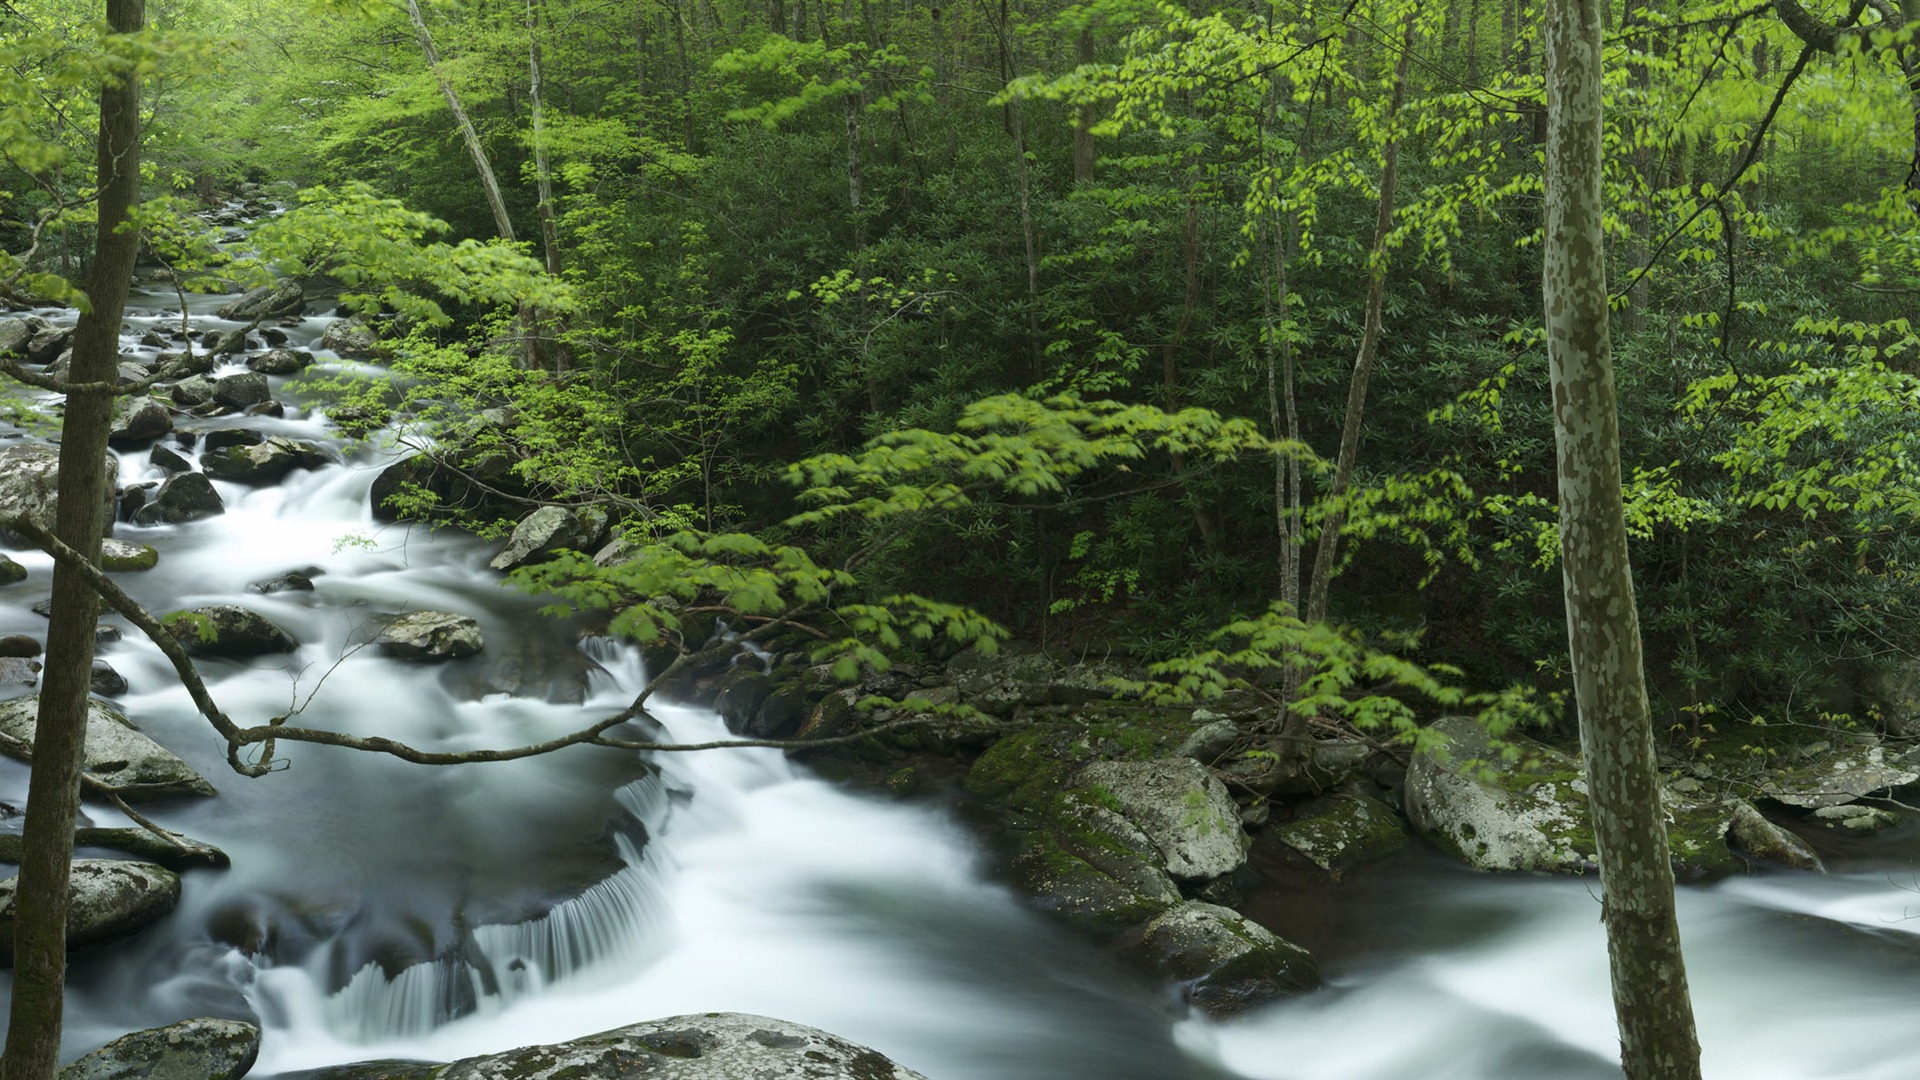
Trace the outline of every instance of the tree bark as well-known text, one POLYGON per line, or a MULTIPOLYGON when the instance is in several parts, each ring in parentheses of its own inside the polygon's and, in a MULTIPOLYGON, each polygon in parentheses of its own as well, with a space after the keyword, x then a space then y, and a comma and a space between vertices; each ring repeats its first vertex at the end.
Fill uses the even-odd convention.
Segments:
POLYGON ((429 68, 455 119, 457 129, 476 167, 500 237, 510 242, 516 239, 492 165, 474 127, 455 90, 441 68, 438 52, 416 0, 406 0, 407 10, 429 68))
MULTIPOLYGON (((1073 152, 1074 178, 1077 184, 1093 180, 1096 160, 1096 149, 1091 129, 1097 120, 1095 107, 1090 101, 1076 106, 1073 134, 1073 152)), ((1082 27, 1075 40, 1077 64, 1091 65, 1096 57, 1091 27, 1082 27)))
POLYGON ((1598 855, 1614 999, 1625 1073, 1632 1080, 1699 1078, 1699 1055, 1675 913, 1674 890, 1645 683, 1620 485, 1620 446, 1609 337, 1609 310, 1602 225, 1602 75, 1599 0, 1548 0, 1545 25, 1548 107, 1543 295, 1558 451, 1561 553, 1570 650, 1598 855))
POLYGON ((1337 505, 1351 487, 1371 370, 1383 330, 1384 291, 1388 265, 1386 242, 1391 230, 1396 195, 1400 136, 1390 129, 1396 124, 1404 102, 1420 12, 1417 4, 1406 15, 1387 119, 1389 133, 1383 151, 1383 165, 1377 204, 1376 225, 1369 256, 1369 284, 1362 337, 1351 378, 1334 478, 1328 496, 1337 507, 1325 520, 1315 554, 1304 620, 1312 624, 1326 619, 1330 580, 1337 552, 1338 538, 1347 516, 1337 505))
MULTIPOLYGON (((62 1024, 71 859, 85 740, 97 599, 87 580, 69 567, 55 566, 44 676, 36 729, 15 914, 14 943, 15 969, 9 1028, 0 1074, 11 1080, 51 1080, 57 1068, 62 1024)), ((139 196, 139 93, 137 77, 128 70, 116 85, 102 86, 97 146, 98 216, 95 256, 87 289, 90 305, 76 324, 70 381, 95 386, 69 392, 62 423, 55 536, 97 561, 108 520, 105 509, 110 479, 104 466, 118 359, 118 333, 138 249, 138 231, 124 227, 139 196)), ((144 0, 107 0, 107 18, 114 34, 136 34, 144 27, 144 0)))

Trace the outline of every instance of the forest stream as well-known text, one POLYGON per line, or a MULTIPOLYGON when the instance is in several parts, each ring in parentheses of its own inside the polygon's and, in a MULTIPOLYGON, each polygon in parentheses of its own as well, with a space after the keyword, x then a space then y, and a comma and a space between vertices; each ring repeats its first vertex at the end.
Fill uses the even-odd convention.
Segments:
MULTIPOLYGON (((257 1077, 375 1058, 444 1060, 581 1035, 649 1018, 707 1010, 753 1011, 817 1026, 871 1046, 936 1080, 1220 1077, 1617 1077, 1596 880, 1476 875, 1419 851, 1357 871, 1344 884, 1269 888, 1248 910, 1320 956, 1328 987, 1222 1024, 1183 1017, 1159 988, 1028 911, 989 876, 975 840, 945 806, 849 795, 767 749, 659 756, 647 765, 611 749, 583 748, 516 763, 429 768, 342 749, 282 744, 285 767, 257 780, 237 776, 158 650, 113 616, 126 635, 100 649, 130 685, 118 702, 144 730, 215 782, 219 795, 155 808, 164 825, 227 850, 232 869, 188 871, 181 905, 138 937, 75 955, 65 1048, 72 1057, 126 1032, 205 1014, 256 1019, 266 1031, 257 1077)), ((302 643, 288 656, 203 664, 222 708, 245 725, 304 704, 301 722, 445 749, 510 745, 550 736, 623 709, 643 682, 636 651, 537 614, 538 601, 503 588, 485 564, 497 546, 460 533, 375 523, 367 492, 391 454, 342 449, 343 461, 260 488, 217 482, 227 512, 189 525, 117 526, 115 535, 157 548, 158 568, 118 579, 153 611, 231 602, 263 613, 302 643), (381 614, 437 608, 476 616, 487 640, 480 656, 431 669, 355 649, 381 614), (262 594, 248 587, 299 569, 315 588, 262 594)), ((1830 876, 1771 872, 1681 891, 1681 915, 1709 1076, 1890 1078, 1920 1074, 1920 1048, 1907 1033, 1920 1001, 1920 841, 1910 828, 1855 851, 1829 851, 1830 876)), ((310 314, 286 332, 320 359, 307 375, 272 379, 287 417, 215 420, 341 447, 322 414, 302 407, 301 379, 353 365, 316 346, 328 317, 310 314)), ((31 577, 0 595, 0 633, 43 634, 50 559, 21 552, 31 577)), ((127 339, 179 324, 172 292, 137 291, 127 339)), ((725 738, 719 719, 703 710, 659 706, 655 715, 679 741, 725 738)), ((0 802, 24 806, 27 768, 0 761, 0 802)), ((137 451, 121 455, 122 484, 161 476, 137 451)), ((196 326, 232 328, 211 314, 228 296, 191 299, 196 326)), ((93 825, 124 825, 116 812, 90 804, 93 825)))

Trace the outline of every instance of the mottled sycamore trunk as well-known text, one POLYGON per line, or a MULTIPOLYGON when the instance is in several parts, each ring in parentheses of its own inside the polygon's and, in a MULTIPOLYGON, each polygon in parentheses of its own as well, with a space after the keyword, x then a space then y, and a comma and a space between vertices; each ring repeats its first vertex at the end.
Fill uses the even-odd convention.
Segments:
POLYGON ((1601 39, 1598 0, 1548 0, 1545 24, 1549 126, 1546 153, 1546 220, 1543 291, 1559 462, 1561 554, 1571 656, 1599 861, 1612 983, 1625 1072, 1633 1080, 1699 1077, 1699 1056, 1675 914, 1673 885, 1646 692, 1620 485, 1620 448, 1610 350, 1601 202, 1601 39))
MULTIPOLYGON (((62 1022, 68 892, 93 651, 96 598, 88 583, 67 566, 55 566, 52 588, 52 606, 14 917, 15 972, 8 1034, 0 1074, 9 1080, 52 1080, 57 1066, 62 1022)), ((97 147, 99 188, 96 252, 87 292, 91 305, 76 324, 70 379, 101 388, 69 393, 62 422, 55 535, 93 560, 99 558, 110 479, 104 467, 118 354, 118 332, 138 249, 138 232, 124 226, 138 197, 140 124, 137 80, 128 72, 118 84, 102 87, 97 147)), ((144 0, 107 0, 108 23, 115 34, 138 34, 144 21, 144 0)))

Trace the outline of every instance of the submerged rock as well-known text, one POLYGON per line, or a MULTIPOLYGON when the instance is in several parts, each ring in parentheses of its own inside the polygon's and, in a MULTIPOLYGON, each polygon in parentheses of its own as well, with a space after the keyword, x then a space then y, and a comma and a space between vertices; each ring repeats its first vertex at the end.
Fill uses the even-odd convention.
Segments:
POLYGON ((294 651, 299 645, 286 632, 258 613, 233 605, 209 605, 170 615, 164 620, 169 631, 192 655, 222 657, 246 657, 294 651))
POLYGON ((1168 874, 1180 879, 1205 880, 1232 872, 1244 863, 1251 843, 1239 824, 1239 812, 1222 783, 1194 759, 1182 757, 1143 761, 1104 761, 1085 766, 1075 779, 1076 786, 1088 791, 1092 801, 1111 807, 1138 826, 1163 853, 1168 874))
MULTIPOLYGON (((153 863, 92 859, 73 860, 66 938, 69 949, 131 935, 170 912, 180 899, 180 880, 173 872, 153 863)), ((18 876, 0 880, 0 959, 11 966, 15 905, 18 876)))
POLYGON ((478 622, 472 617, 440 611, 417 611, 399 615, 386 625, 374 640, 386 654, 401 659, 422 662, 443 661, 476 654, 483 649, 483 638, 478 622))
MULTIPOLYGON (((88 775, 128 800, 214 794, 214 788, 190 766, 137 730, 119 709, 95 698, 88 703, 85 770, 88 775)), ((34 738, 39 704, 38 694, 0 702, 0 734, 9 737, 0 741, 0 752, 24 760, 34 738)))
POLYGON ((1231 1016, 1283 997, 1317 988, 1321 981, 1318 966, 1312 955, 1226 907, 1189 900, 1165 912, 1146 926, 1135 952, 1166 979, 1179 985, 1188 1004, 1215 1018, 1231 1016))
POLYGON ((128 1033, 60 1069, 57 1080, 237 1080, 250 1072, 260 1049, 261 1033, 258 1027, 244 1022, 213 1018, 194 1018, 160 1028, 128 1033))

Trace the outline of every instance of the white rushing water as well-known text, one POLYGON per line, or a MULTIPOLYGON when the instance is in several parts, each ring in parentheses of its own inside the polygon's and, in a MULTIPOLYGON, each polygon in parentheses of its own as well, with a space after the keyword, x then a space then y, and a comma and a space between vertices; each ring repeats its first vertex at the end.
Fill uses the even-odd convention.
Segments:
MULTIPOLYGON (((771 750, 638 757, 594 747, 513 763, 431 769, 329 747, 281 746, 285 769, 256 780, 235 776, 155 647, 132 637, 101 650, 131 683, 122 705, 141 727, 215 781, 219 797, 155 807, 162 823, 227 849, 233 869, 189 871, 180 908, 137 938, 75 957, 66 1048, 75 1055, 127 1031, 205 1014, 254 1017, 266 1028, 258 1076, 377 1058, 442 1060, 568 1038, 654 1017, 712 1009, 761 1012, 830 1029, 941 1080, 1081 1078, 1618 1076, 1594 882, 1484 877, 1419 863, 1380 869, 1319 901, 1340 913, 1327 990, 1220 1025, 1179 1018, 1162 991, 1027 913, 985 873, 975 843, 944 808, 855 797, 811 777, 771 750)), ((291 657, 205 664, 212 692, 235 719, 254 723, 305 702, 299 723, 390 736, 432 749, 503 746, 549 737, 623 708, 643 681, 634 652, 536 615, 537 601, 502 590, 484 564, 492 547, 461 535, 375 524, 367 489, 389 457, 364 455, 260 489, 218 483, 229 510, 205 522, 116 532, 161 550, 160 568, 120 579, 153 610, 232 601, 264 613, 303 643, 291 657), (481 620, 487 651, 443 668, 410 666, 355 649, 386 614, 423 607, 465 612, 481 620), (312 592, 255 593, 248 585, 297 569, 318 569, 312 592)), ((1709 1074, 1732 1077, 1891 1077, 1920 1075, 1920 1049, 1903 1032, 1920 1005, 1920 892, 1897 851, 1873 868, 1821 877, 1773 874, 1684 891, 1682 913, 1709 1074)), ((29 605, 46 597, 48 559, 21 553, 33 577, 0 595, 0 633, 45 633, 29 605)), ((689 742, 725 735, 712 713, 664 706, 654 710, 668 735, 689 742)), ((325 438, 324 420, 294 408, 286 420, 221 420, 303 438, 325 438)), ((0 802, 24 801, 25 768, 0 761, 0 802)), ((158 479, 142 453, 127 453, 122 481, 158 479)), ((293 345, 312 346, 325 320, 292 327, 293 345)), ((135 334, 167 318, 131 317, 135 334)))

